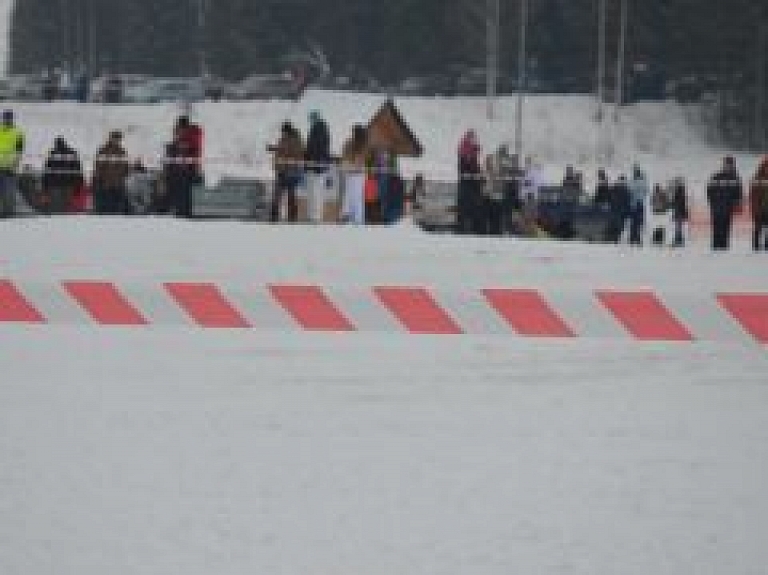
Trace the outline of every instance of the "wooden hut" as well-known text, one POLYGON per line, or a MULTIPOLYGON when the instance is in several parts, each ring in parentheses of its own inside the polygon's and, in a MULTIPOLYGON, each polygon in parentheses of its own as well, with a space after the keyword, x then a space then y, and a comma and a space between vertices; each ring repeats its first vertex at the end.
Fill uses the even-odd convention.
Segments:
POLYGON ((423 148, 400 113, 393 101, 389 99, 382 106, 370 121, 368 127, 369 147, 385 149, 398 156, 413 157, 420 157, 423 152, 423 148))

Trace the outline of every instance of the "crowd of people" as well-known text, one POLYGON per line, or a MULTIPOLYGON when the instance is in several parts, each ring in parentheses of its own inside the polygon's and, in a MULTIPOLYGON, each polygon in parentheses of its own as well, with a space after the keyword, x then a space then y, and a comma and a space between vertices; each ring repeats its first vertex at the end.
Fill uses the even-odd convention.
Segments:
POLYGON ((173 126, 171 139, 165 147, 160 178, 153 175, 141 161, 132 159, 123 144, 124 134, 118 130, 111 131, 95 155, 90 177, 86 177, 79 153, 61 136, 56 137, 43 165, 39 188, 37 174, 31 168, 19 169, 26 141, 23 131, 14 124, 13 111, 5 110, 0 127, 0 215, 13 215, 17 188, 32 208, 44 214, 82 213, 87 212, 100 215, 169 214, 187 218, 191 213, 191 195, 193 186, 203 184, 203 129, 184 115, 179 116, 173 126))
MULTIPOLYGON (((397 156, 390 147, 372 143, 365 125, 354 125, 338 157, 333 156, 329 126, 318 112, 310 113, 307 140, 290 121, 282 123, 279 140, 266 148, 273 156, 275 179, 268 219, 273 222, 326 221, 353 224, 392 224, 404 216, 409 201, 417 208, 426 201, 426 180, 419 174, 408 187, 399 172, 397 156), (340 186, 330 184, 333 177, 341 179, 340 186)), ((160 177, 152 176, 141 162, 132 160, 125 148, 121 131, 112 131, 95 156, 90 181, 86 177, 78 154, 61 135, 56 137, 43 167, 39 210, 45 213, 88 212, 103 214, 156 213, 190 217, 192 187, 203 184, 203 129, 184 114, 177 118, 165 151, 160 177)), ((529 157, 523 162, 504 145, 484 157, 475 131, 467 131, 458 145, 458 178, 455 229, 458 234, 535 236, 542 233, 541 194, 544 184, 540 167, 529 157)), ((679 177, 666 186, 651 183, 640 166, 634 166, 629 177, 621 175, 612 182, 604 169, 598 170, 593 194, 586 191, 583 175, 569 165, 558 187, 558 202, 590 206, 605 217, 604 242, 619 243, 624 236, 631 245, 641 245, 647 235, 655 241, 655 233, 645 234, 649 214, 669 213, 674 224, 672 246, 685 245, 684 229, 690 213, 685 179, 679 177)), ((748 207, 753 223, 752 245, 755 251, 768 250, 768 159, 766 155, 748 186, 748 197, 733 157, 724 158, 722 167, 710 178, 706 192, 710 213, 712 248, 719 251, 730 248, 734 216, 748 207)), ((3 111, 0 126, 0 216, 13 214, 15 191, 26 174, 18 169, 25 149, 25 134, 15 123, 12 109, 3 111)))
POLYGON ((316 110, 309 115, 310 127, 305 144, 297 128, 288 121, 282 125, 280 138, 277 144, 268 146, 267 150, 274 154, 275 184, 271 208, 271 221, 278 222, 281 218, 283 201, 287 202, 286 221, 295 222, 300 219, 298 188, 303 183, 306 204, 302 219, 310 222, 333 221, 350 224, 392 224, 402 218, 405 212, 405 183, 398 169, 397 155, 388 146, 373 144, 365 126, 356 123, 344 144, 340 158, 332 154, 330 132, 327 123, 316 110), (336 169, 341 175, 342 184, 338 188, 329 184, 332 174, 336 169), (337 197, 337 188, 342 191, 337 197))
MULTIPOLYGON (((513 235, 534 236, 541 233, 540 192, 543 186, 540 168, 528 157, 523 165, 519 156, 510 153, 506 144, 484 157, 474 130, 468 130, 458 145, 458 166, 459 176, 456 233, 483 235, 513 235)), ((558 188, 558 201, 567 204, 589 205, 604 216, 606 223, 603 241, 617 243, 625 236, 630 245, 642 245, 647 234, 654 243, 661 243, 662 230, 645 231, 650 214, 669 214, 675 226, 671 246, 682 247, 685 243, 684 229, 691 216, 686 181, 680 176, 667 185, 652 184, 640 166, 635 165, 630 176, 620 175, 614 182, 610 181, 604 169, 598 169, 594 193, 587 192, 582 175, 571 166, 567 167, 558 188)), ((726 156, 721 167, 709 180, 706 192, 710 215, 713 250, 726 250, 730 248, 734 217, 745 208, 745 187, 733 157, 726 156)), ((755 251, 768 250, 768 155, 760 164, 754 177, 749 183, 748 206, 753 222, 752 246, 755 251)), ((546 230, 556 234, 559 230, 546 230)))

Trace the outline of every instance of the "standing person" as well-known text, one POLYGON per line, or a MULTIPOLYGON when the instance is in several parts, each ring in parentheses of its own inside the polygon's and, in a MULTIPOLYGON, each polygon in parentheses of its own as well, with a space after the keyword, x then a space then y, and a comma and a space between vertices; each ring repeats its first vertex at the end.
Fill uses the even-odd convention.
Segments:
POLYGON ((13 110, 4 110, 2 114, 2 123, 0 123, 0 217, 13 215, 15 211, 16 177, 18 168, 25 146, 25 137, 23 131, 15 125, 13 110))
POLYGON ((604 210, 610 209, 612 191, 612 187, 608 179, 604 169, 599 169, 597 173, 597 182, 593 202, 597 206, 604 210))
POLYGON ((307 140, 304 157, 305 163, 308 220, 317 223, 323 222, 326 194, 332 161, 330 132, 327 124, 318 111, 312 111, 309 116, 310 128, 307 140))
POLYGON ((645 221, 646 203, 650 193, 650 189, 649 184, 642 170, 639 165, 634 165, 632 178, 628 185, 630 194, 630 237, 629 244, 639 246, 643 243, 642 238, 645 221))
POLYGON ((750 188, 750 208, 753 221, 753 241, 752 243, 754 251, 768 250, 768 155, 762 161, 758 168, 753 182, 750 188))
POLYGON ((460 141, 458 152, 458 165, 459 177, 457 207, 457 232, 461 234, 472 233, 477 233, 481 228, 478 218, 479 205, 482 200, 482 189, 483 185, 481 177, 482 169, 480 161, 480 154, 481 148, 477 140, 477 136, 475 130, 468 130, 460 141))
POLYGON ((577 203, 582 195, 582 183, 578 173, 577 173, 572 165, 568 165, 566 168, 565 174, 561 184, 562 190, 562 196, 563 200, 573 203, 577 203))
POLYGON ((49 199, 48 204, 48 213, 61 214, 68 210, 72 196, 76 190, 84 181, 81 162, 76 151, 68 145, 63 137, 59 136, 54 139, 54 144, 45 162, 43 177, 43 188, 49 199))
POLYGON ((506 146, 501 145, 495 153, 488 156, 486 160, 486 172, 484 202, 484 225, 483 233, 492 236, 501 236, 503 231, 504 199, 504 164, 509 161, 509 154, 506 146))
POLYGON ((125 187, 125 179, 131 168, 127 154, 122 144, 123 134, 119 131, 113 131, 109 135, 106 143, 98 152, 94 162, 92 181, 94 213, 112 215, 124 213, 126 208, 125 187))
POLYGON ((712 250, 729 250, 733 218, 735 212, 743 200, 743 188, 741 179, 737 171, 734 158, 729 156, 724 158, 722 168, 711 179, 707 189, 707 198, 709 203, 712 225, 712 250))
POLYGON ((287 221, 295 223, 298 219, 298 204, 296 191, 301 179, 301 165, 304 155, 304 147, 300 132, 289 122, 283 122, 281 129, 281 135, 277 145, 268 147, 268 151, 274 152, 274 166, 276 178, 270 213, 270 221, 274 223, 279 222, 282 200, 287 195, 287 221))
POLYGON ((404 183, 400 175, 396 153, 388 149, 381 149, 378 153, 379 160, 378 165, 378 186, 379 204, 381 212, 381 219, 383 224, 394 224, 401 219, 404 209, 404 183))
POLYGON ((350 139, 344 145, 342 157, 342 172, 344 193, 341 212, 341 222, 359 225, 366 224, 364 190, 366 178, 366 161, 368 150, 368 140, 367 129, 362 125, 354 125, 350 139))
POLYGON ((499 166, 503 190, 503 208, 502 233, 521 233, 520 225, 522 205, 521 191, 524 174, 518 154, 509 154, 508 146, 504 145, 500 147, 499 166))
POLYGON ((204 181, 204 175, 202 162, 203 158, 204 134, 202 127, 196 123, 192 123, 188 115, 182 115, 178 117, 174 130, 180 130, 180 137, 188 159, 190 170, 190 174, 193 178, 193 182, 202 184, 204 181))
POLYGON ((166 193, 172 210, 178 217, 190 217, 192 212, 191 199, 191 189, 197 178, 197 172, 189 143, 183 128, 178 125, 174 129, 172 141, 166 145, 163 169, 163 176, 166 193))
POLYGON ((606 233, 606 241, 610 243, 618 244, 620 241, 630 215, 631 207, 631 199, 630 192, 626 176, 622 174, 611 189, 609 204, 610 215, 606 233))
POLYGON ((536 237, 539 233, 540 229, 539 222, 539 198, 540 192, 543 182, 542 172, 541 168, 532 156, 528 156, 525 161, 526 167, 522 187, 523 198, 522 215, 523 235, 530 237, 536 237))
POLYGON ((672 245, 674 247, 683 247, 685 243, 684 234, 684 226, 689 218, 689 213, 686 182, 681 176, 675 179, 672 186, 672 196, 671 200, 672 208, 672 218, 675 226, 674 239, 672 245))

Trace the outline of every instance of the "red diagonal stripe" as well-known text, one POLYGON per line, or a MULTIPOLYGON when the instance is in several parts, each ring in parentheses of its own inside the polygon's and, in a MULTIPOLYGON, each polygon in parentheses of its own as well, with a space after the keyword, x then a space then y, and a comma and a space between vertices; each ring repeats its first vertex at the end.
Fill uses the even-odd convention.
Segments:
POLYGON ((768 343, 768 294, 719 294, 718 299, 719 303, 740 323, 745 330, 761 343, 765 344, 768 343))
POLYGON ((11 282, 0 279, 0 322, 41 323, 45 323, 45 319, 40 312, 31 305, 11 282))
POLYGON ((94 282, 73 281, 62 283, 68 292, 91 316, 96 322, 106 325, 147 325, 147 321, 132 304, 127 301, 113 284, 105 282, 94 282))
POLYGON ((425 289, 401 287, 378 287, 373 290, 378 298, 401 323, 412 333, 425 334, 462 334, 463 330, 435 301, 431 295, 425 289))
POLYGON ((245 318, 224 298, 216 286, 210 284, 190 283, 166 283, 165 287, 178 304, 183 308, 190 317, 203 327, 220 328, 247 328, 251 326, 245 318))
POLYGON ((355 327, 347 319, 333 304, 320 288, 309 286, 280 286, 274 285, 269 288, 273 296, 283 308, 287 310, 303 328, 308 330, 327 331, 354 331, 355 327))
POLYGON ((621 322, 631 335, 640 340, 655 341, 692 341, 694 338, 684 325, 675 318, 657 297, 653 293, 643 292, 623 292, 603 291, 597 293, 597 297, 608 310, 621 322))
POLYGON ((551 337, 573 337, 574 333, 542 297, 538 292, 531 290, 487 289, 482 292, 490 304, 518 334, 528 336, 551 337))

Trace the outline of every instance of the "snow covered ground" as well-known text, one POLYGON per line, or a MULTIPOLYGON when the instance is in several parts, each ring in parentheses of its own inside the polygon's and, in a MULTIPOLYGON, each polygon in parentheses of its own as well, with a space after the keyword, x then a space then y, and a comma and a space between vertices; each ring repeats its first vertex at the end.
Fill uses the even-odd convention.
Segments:
MULTIPOLYGON (((765 348, 753 342, 644 343, 607 336, 544 341, 504 335, 411 336, 400 333, 313 334, 281 329, 203 330, 177 323, 129 329, 55 322, 47 325, 0 324, 0 573, 233 575, 245 573, 642 574, 753 574, 767 565, 768 499, 768 361, 765 348)), ((768 269, 740 235, 731 254, 710 254, 702 234, 680 251, 424 235, 406 223, 393 229, 275 227, 229 222, 76 217, 1 221, 0 279, 33 287, 69 280, 104 280, 141 286, 176 281, 221 283, 243 292, 272 283, 314 284, 340 290, 381 285, 414 285, 446 291, 509 286, 571 293, 598 289, 659 290, 692 301, 723 291, 767 293, 768 269)), ((192 111, 207 129, 208 174, 269 175, 265 145, 276 137, 281 120, 292 119, 304 130, 309 110, 320 109, 331 122, 336 150, 354 122, 367 122, 384 97, 310 91, 300 103, 205 104, 192 111)), ((63 134, 89 157, 110 129, 123 129, 130 152, 156 162, 179 108, 23 104, 13 106, 29 137, 28 162, 38 164, 56 134, 63 134)), ((615 134, 614 174, 640 160, 657 180, 681 173, 693 179, 695 195, 724 152, 703 145, 679 107, 664 104, 630 107, 615 134)), ((484 100, 398 99, 398 104, 427 150, 424 158, 404 164, 405 170, 453 180, 455 144, 465 128, 475 127, 487 149, 513 139, 514 101, 502 101, 497 122, 486 122, 484 100)), ((555 179, 568 161, 591 170, 598 137, 590 98, 539 96, 527 104, 526 145, 555 179)), ((739 156, 744 175, 752 174, 756 157, 739 156)))
MULTIPOLYGON (((11 575, 48 572, 67 575, 136 574, 232 575, 246 573, 638 574, 759 574, 768 562, 765 538, 768 531, 768 355, 755 343, 640 343, 624 339, 537 340, 506 336, 413 336, 391 333, 315 334, 276 330, 201 330, 190 327, 107 328, 83 325, 0 325, 0 573, 11 575)), ((731 254, 710 255, 702 244, 680 251, 428 236, 406 225, 389 229, 274 227, 226 222, 78 217, 3 221, 0 227, 0 277, 24 283, 85 278, 140 282, 209 281, 248 288, 274 282, 301 282, 329 286, 412 285, 442 287, 659 288, 694 297, 722 289, 768 292, 768 270, 741 240, 731 254)))

